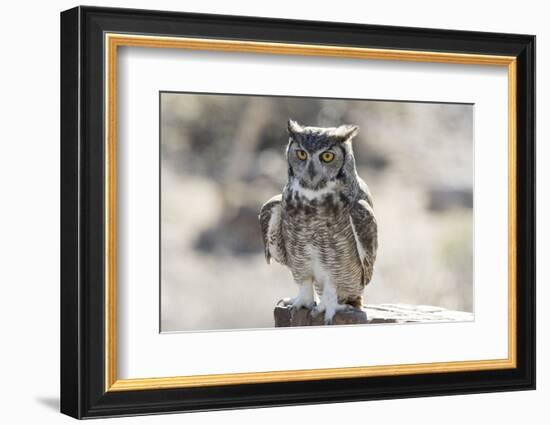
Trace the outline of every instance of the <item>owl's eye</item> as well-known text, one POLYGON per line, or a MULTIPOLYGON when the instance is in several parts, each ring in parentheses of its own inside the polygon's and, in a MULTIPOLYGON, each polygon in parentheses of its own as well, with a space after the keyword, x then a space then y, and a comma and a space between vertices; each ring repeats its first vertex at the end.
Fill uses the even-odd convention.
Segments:
POLYGON ((296 150, 296 154, 297 158, 303 161, 307 159, 307 153, 303 150, 296 150))
POLYGON ((322 161, 327 163, 331 162, 334 158, 334 153, 333 153, 329 151, 324 151, 326 152, 321 153, 320 158, 322 161))

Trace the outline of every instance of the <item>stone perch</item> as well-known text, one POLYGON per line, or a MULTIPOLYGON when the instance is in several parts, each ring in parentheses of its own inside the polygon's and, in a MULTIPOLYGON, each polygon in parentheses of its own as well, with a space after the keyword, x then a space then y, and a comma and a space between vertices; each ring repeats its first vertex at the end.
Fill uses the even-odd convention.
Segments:
MULTIPOLYGON (((474 318, 473 313, 449 310, 438 307, 422 305, 396 304, 382 304, 378 305, 365 305, 362 309, 341 311, 335 314, 332 325, 367 324, 395 323, 444 322, 472 321, 474 318)), ((321 314, 316 317, 312 317, 310 310, 302 309, 295 311, 288 307, 278 303, 274 310, 275 327, 319 326, 324 325, 324 315, 321 314)))

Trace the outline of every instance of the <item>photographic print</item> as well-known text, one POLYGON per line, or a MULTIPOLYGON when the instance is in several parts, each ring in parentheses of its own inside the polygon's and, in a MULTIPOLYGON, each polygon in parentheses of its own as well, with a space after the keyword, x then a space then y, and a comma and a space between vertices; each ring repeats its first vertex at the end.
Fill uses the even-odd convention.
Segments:
POLYGON ((249 329, 300 326, 395 324, 473 320, 473 142, 473 104, 465 104, 171 92, 160 92, 160 295, 161 332, 249 329))

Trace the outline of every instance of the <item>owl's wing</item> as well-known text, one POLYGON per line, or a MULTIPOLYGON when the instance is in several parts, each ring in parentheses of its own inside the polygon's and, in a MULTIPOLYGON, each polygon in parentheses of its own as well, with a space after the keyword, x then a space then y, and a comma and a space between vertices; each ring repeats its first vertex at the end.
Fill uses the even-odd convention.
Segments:
POLYGON ((357 180, 359 187, 360 197, 361 199, 365 199, 370 206, 373 207, 373 199, 368 186, 361 177, 357 176, 357 180))
POLYGON ((282 196, 280 193, 267 201, 261 208, 259 218, 264 246, 265 255, 267 263, 269 264, 272 258, 284 265, 286 264, 286 250, 281 225, 282 200, 282 196))
POLYGON ((370 281, 372 277, 378 244, 377 231, 377 224, 372 207, 367 200, 362 199, 354 203, 350 212, 350 220, 363 269, 363 285, 366 286, 370 281))

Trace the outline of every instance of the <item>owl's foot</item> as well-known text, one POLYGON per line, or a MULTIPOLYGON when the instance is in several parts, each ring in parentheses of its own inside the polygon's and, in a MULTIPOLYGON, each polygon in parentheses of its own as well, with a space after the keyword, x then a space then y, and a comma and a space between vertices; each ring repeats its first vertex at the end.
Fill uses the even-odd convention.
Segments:
POLYGON ((303 308, 310 310, 314 309, 315 305, 315 301, 302 298, 299 296, 292 298, 285 298, 279 301, 278 304, 296 310, 303 308))
POLYGON ((316 317, 325 312, 326 308, 323 302, 320 303, 314 306, 311 312, 311 316, 315 318, 316 317))
MULTIPOLYGON (((335 314, 340 311, 349 311, 354 310, 356 309, 352 306, 348 304, 332 304, 327 306, 323 309, 323 310, 325 314, 324 319, 324 324, 327 325, 332 325, 335 314)), ((313 316, 313 311, 312 314, 313 316)))
POLYGON ((280 301, 285 306, 289 307, 293 310, 298 310, 304 308, 311 310, 315 305, 315 301, 313 289, 311 282, 305 282, 307 283, 298 284, 299 291, 297 296, 293 298, 286 298, 280 301))

